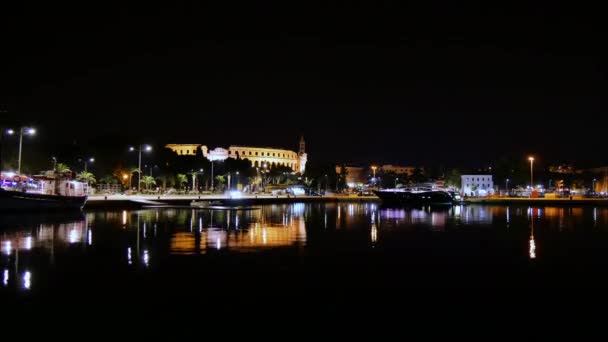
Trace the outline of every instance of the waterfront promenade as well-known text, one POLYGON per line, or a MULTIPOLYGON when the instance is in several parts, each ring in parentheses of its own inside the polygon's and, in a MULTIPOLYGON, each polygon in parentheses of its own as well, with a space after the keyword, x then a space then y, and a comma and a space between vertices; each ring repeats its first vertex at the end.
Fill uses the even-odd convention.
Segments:
POLYGON ((315 202, 319 203, 344 201, 353 202, 369 202, 380 201, 378 197, 374 196, 338 195, 312 196, 300 195, 296 196, 290 195, 241 195, 237 197, 224 194, 207 194, 203 195, 98 195, 93 195, 88 198, 85 209, 136 207, 163 205, 176 205, 176 206, 189 205, 193 201, 220 201, 227 205, 273 204, 278 203, 315 202))

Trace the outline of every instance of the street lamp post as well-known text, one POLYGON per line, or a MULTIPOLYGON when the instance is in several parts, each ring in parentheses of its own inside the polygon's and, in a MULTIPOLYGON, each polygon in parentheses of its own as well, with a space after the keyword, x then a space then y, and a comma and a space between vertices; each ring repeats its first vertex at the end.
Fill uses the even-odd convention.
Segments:
POLYGON ((395 188, 397 188, 397 183, 399 179, 397 176, 395 179, 395 188))
POLYGON ((266 163, 262 163, 262 188, 265 193, 266 178, 266 174, 268 170, 267 169, 267 165, 266 163))
MULTIPOLYGON (((17 174, 20 175, 21 173, 22 148, 22 144, 23 136, 24 134, 29 135, 34 135, 36 132, 35 128, 21 127, 19 131, 19 141, 18 162, 18 167, 17 174)), ((10 129, 5 132, 9 135, 12 135, 16 133, 14 130, 10 129)))
POLYGON ((373 181, 375 187, 376 184, 376 172, 377 166, 371 166, 371 168, 373 172, 373 181))
POLYGON ((138 164, 138 192, 142 191, 141 190, 141 174, 142 170, 141 169, 141 165, 142 151, 148 152, 152 150, 152 147, 149 145, 144 145, 140 144, 138 149, 135 149, 132 145, 129 149, 129 151, 136 151, 139 153, 138 164))
POLYGON ((534 157, 529 157, 528 159, 530 162, 530 174, 531 184, 531 188, 534 189, 533 180, 533 167, 534 157))
POLYGON ((596 178, 593 178, 592 187, 592 192, 595 193, 595 186, 596 178))
POLYGON ((214 192, 214 161, 215 160, 211 159, 211 192, 214 192))
MULTIPOLYGON (((153 175, 153 170, 154 168, 158 168, 158 165, 150 165, 150 177, 154 176, 153 175)), ((144 168, 147 168, 148 166, 149 165, 144 165, 144 168)))
POLYGON ((508 182, 509 184, 509 180, 507 177, 506 182, 506 191, 508 197, 509 194, 509 189, 508 182))
POLYGON ((84 165, 84 171, 86 174, 87 170, 87 166, 89 162, 91 163, 95 161, 95 159, 93 158, 83 159, 84 165))

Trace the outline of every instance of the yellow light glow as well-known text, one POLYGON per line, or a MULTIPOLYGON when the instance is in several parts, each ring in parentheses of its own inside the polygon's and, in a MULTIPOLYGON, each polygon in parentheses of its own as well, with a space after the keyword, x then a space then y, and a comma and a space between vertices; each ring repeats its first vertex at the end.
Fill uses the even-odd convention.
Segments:
POLYGON ((377 227, 375 223, 373 223, 371 229, 371 241, 372 243, 376 243, 377 239, 377 227))
POLYGON ((535 241, 533 237, 531 237, 529 243, 529 255, 530 259, 535 259, 536 257, 535 249, 536 251, 535 241))

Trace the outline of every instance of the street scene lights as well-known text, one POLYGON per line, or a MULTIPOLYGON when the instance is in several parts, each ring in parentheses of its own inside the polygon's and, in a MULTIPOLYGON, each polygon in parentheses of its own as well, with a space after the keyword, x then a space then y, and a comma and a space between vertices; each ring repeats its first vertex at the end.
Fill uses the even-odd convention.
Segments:
POLYGON ((262 163, 262 167, 261 174, 262 172, 261 185, 264 192, 265 190, 267 173, 270 171, 268 171, 267 168, 268 165, 266 163, 262 163))
POLYGON ((142 151, 145 152, 150 152, 153 148, 149 145, 142 145, 144 144, 138 146, 140 147, 137 150, 134 146, 129 147, 129 151, 136 151, 139 153, 138 164, 138 192, 142 191, 141 190, 141 161, 142 151))
POLYGON ((211 192, 215 191, 214 190, 214 160, 215 159, 211 158, 211 192))
POLYGON ((95 160, 95 159, 91 157, 91 158, 81 160, 84 162, 84 172, 87 172, 87 167, 89 163, 93 163, 95 160))
POLYGON ((375 187, 376 184, 376 174, 377 166, 371 166, 371 168, 373 172, 373 176, 372 180, 375 187))
MULTIPOLYGON (((21 127, 19 131, 19 142, 18 163, 18 167, 17 174, 20 175, 21 173, 22 147, 23 134, 24 135, 35 135, 36 131, 34 128, 26 127, 21 127)), ((12 135, 17 133, 14 129, 9 129, 5 132, 9 135, 12 135)))
POLYGON ((204 171, 201 167, 198 171, 193 170, 192 169, 190 173, 192 177, 192 191, 198 191, 197 182, 197 176, 202 175, 204 171))
POLYGON ((530 182, 532 190, 534 188, 533 177, 533 167, 534 157, 531 157, 531 155, 528 159, 530 162, 530 178, 531 182, 530 182))

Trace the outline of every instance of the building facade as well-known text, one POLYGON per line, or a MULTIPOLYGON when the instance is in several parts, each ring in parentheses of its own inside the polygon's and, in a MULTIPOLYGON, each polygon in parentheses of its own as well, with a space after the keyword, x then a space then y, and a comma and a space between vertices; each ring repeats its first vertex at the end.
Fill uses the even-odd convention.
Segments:
POLYGON ((461 193, 466 196, 481 196, 481 197, 489 195, 494 194, 494 186, 492 178, 492 175, 486 175, 461 175, 461 193))
POLYGON ((300 147, 299 152, 283 149, 257 147, 237 146, 233 145, 227 149, 219 147, 211 150, 205 145, 197 144, 169 144, 165 146, 179 155, 196 155, 197 149, 200 148, 204 157, 211 161, 222 161, 228 158, 235 158, 246 159, 250 161, 253 167, 266 167, 270 168, 278 166, 289 167, 295 172, 304 173, 307 160, 307 155, 305 151, 305 142, 303 136, 299 142, 300 147))
POLYGON ((383 165, 379 168, 384 172, 393 172, 397 174, 406 174, 409 176, 413 175, 414 171, 417 167, 409 166, 399 166, 388 164, 387 165, 383 165))
MULTIPOLYGON (((353 166, 344 166, 346 170, 346 180, 347 186, 351 188, 356 187, 360 187, 368 182, 368 169, 363 167, 353 166)), ((342 173, 342 165, 337 165, 335 169, 338 175, 342 173)))
POLYGON ((592 191, 597 193, 608 194, 608 166, 604 166, 606 167, 601 167, 589 169, 587 171, 593 178, 591 179, 592 191))
POLYGON ((198 148, 202 145, 198 144, 168 144, 164 147, 171 149, 171 150, 179 155, 196 155, 198 148))

